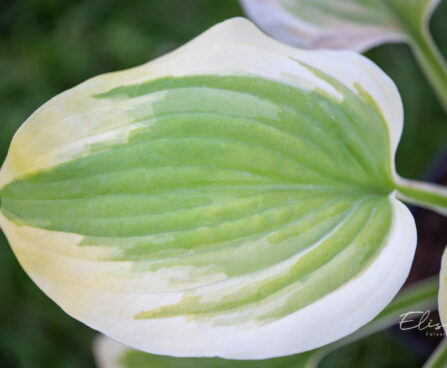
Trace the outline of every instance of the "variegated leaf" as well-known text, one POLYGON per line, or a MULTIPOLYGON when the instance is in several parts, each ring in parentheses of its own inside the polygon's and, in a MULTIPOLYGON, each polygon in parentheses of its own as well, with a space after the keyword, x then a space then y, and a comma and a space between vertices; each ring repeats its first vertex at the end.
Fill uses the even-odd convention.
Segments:
POLYGON ((363 51, 381 43, 407 40, 408 35, 407 27, 421 25, 426 26, 433 10, 440 0, 296 0, 240 0, 246 14, 268 33, 278 39, 295 46, 311 48, 347 49, 363 51))
POLYGON ((402 128, 402 106, 394 83, 370 61, 355 53, 347 52, 298 50, 269 39, 245 19, 232 19, 216 26, 183 47, 152 62, 133 69, 96 77, 52 99, 33 114, 17 132, 0 174, 1 217, 0 222, 19 261, 37 285, 73 317, 123 343, 148 352, 178 356, 214 356, 243 359, 260 359, 310 350, 346 336, 375 317, 389 303, 404 282, 412 261, 416 240, 414 221, 407 208, 395 198, 396 193, 410 200, 425 203, 437 209, 445 194, 429 194, 417 184, 404 182, 394 173, 394 156, 402 128))

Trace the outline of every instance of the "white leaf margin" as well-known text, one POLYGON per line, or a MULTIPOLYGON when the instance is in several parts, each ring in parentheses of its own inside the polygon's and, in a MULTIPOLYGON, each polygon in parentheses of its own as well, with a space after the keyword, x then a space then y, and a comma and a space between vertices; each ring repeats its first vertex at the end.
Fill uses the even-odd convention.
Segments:
POLYGON ((378 26, 370 26, 341 21, 335 26, 321 26, 313 24, 292 14, 282 7, 279 0, 239 0, 246 15, 273 37, 286 43, 294 46, 312 49, 347 49, 360 52, 363 52, 373 47, 386 42, 399 42, 405 40, 405 36, 397 30, 392 30, 378 26))
MULTIPOLYGON (((335 25, 322 26, 313 24, 305 19, 301 19, 288 11, 280 4, 280 0, 239 0, 245 14, 271 36, 281 41, 294 46, 313 49, 347 49, 359 52, 363 52, 387 42, 399 42, 406 41, 407 35, 398 28, 367 25, 348 21, 338 20, 335 25)), ((440 0, 429 0, 421 17, 422 25, 425 29, 429 20, 440 0)))
MULTIPOLYGON (((416 235, 414 221, 408 209, 391 195, 389 199, 393 211, 392 225, 386 244, 373 262, 360 275, 332 293, 304 308, 284 318, 262 326, 218 326, 190 321, 183 317, 152 320, 137 320, 133 318, 139 311, 176 302, 182 297, 182 293, 164 293, 113 291, 108 289, 113 268, 97 276, 95 281, 103 286, 103 290, 82 286, 74 280, 59 280, 53 275, 65 273, 72 265, 73 260, 45 248, 49 238, 61 235, 66 243, 76 248, 80 236, 75 234, 57 234, 36 229, 32 241, 28 227, 15 225, 0 214, 0 223, 23 267, 38 286, 69 314, 111 338, 145 352, 182 357, 220 357, 232 359, 261 359, 298 353, 322 346, 350 334, 374 318, 395 296, 407 277, 415 251, 416 235)), ((219 24, 188 44, 166 56, 137 68, 94 78, 54 98, 40 109, 28 120, 15 137, 9 156, 0 173, 0 185, 4 185, 17 177, 34 170, 51 167, 70 158, 56 156, 42 165, 38 158, 47 152, 52 142, 63 146, 71 137, 63 130, 70 128, 74 120, 65 118, 68 112, 70 119, 86 110, 93 102, 85 99, 85 95, 104 92, 116 86, 136 83, 168 75, 225 74, 256 75, 303 87, 321 88, 336 98, 342 98, 334 90, 292 59, 301 61, 325 72, 355 91, 354 84, 358 83, 375 99, 389 126, 392 164, 402 128, 402 107, 399 95, 392 81, 374 64, 360 55, 350 52, 298 50, 284 45, 265 36, 245 19, 237 18, 219 24), (50 122, 60 124, 56 132, 46 128, 46 117, 51 117, 50 122), (32 161, 28 166, 17 165, 28 157, 32 161), (11 158, 15 151, 21 157, 11 158)), ((88 273, 100 263, 92 261, 82 264, 78 271, 88 273)), ((118 265, 116 272, 122 272, 122 265, 118 265)))

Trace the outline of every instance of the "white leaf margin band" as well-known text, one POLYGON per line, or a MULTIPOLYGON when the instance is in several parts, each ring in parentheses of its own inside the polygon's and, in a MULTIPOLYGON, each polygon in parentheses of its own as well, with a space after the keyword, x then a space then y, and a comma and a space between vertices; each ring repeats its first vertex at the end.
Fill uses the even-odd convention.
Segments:
MULTIPOLYGON (((19 260, 34 282, 69 314, 114 339, 146 352, 184 357, 190 356, 219 357, 234 359, 261 359, 297 353, 316 348, 348 335, 374 318, 395 296, 407 277, 414 254, 416 239, 414 220, 406 207, 391 194, 389 198, 393 211, 392 226, 385 245, 376 258, 359 276, 325 297, 286 317, 263 326, 214 326, 187 320, 184 316, 153 320, 138 320, 133 318, 135 309, 141 309, 163 300, 163 304, 170 304, 182 297, 181 293, 160 294, 102 291, 66 283, 52 278, 45 264, 47 260, 39 258, 40 246, 45 248, 48 237, 44 234, 35 238, 33 245, 22 236, 20 227, 0 216, 0 224, 8 237, 19 260), (21 252, 26 252, 29 256, 21 258, 21 252)), ((66 115, 75 115, 93 105, 96 100, 82 102, 86 94, 101 93, 120 85, 137 83, 168 75, 227 74, 256 75, 303 87, 302 82, 309 86, 318 87, 337 98, 337 93, 293 59, 301 61, 325 72, 355 91, 354 84, 358 83, 375 99, 389 126, 392 164, 402 128, 402 107, 399 95, 392 81, 374 64, 360 55, 350 52, 298 50, 284 45, 265 36, 245 19, 236 18, 217 25, 190 43, 166 56, 137 68, 94 78, 54 98, 35 113, 16 134, 11 150, 24 156, 13 158, 9 155, 0 173, 0 187, 22 175, 38 169, 49 168, 61 162, 57 156, 43 166, 38 157, 47 151, 53 142, 64 144, 74 137, 64 132, 73 123, 66 115), (61 126, 56 133, 46 128, 46 124, 59 122, 61 126), (23 162, 23 157, 31 158, 31 165, 16 165, 23 162), (26 147, 26 151, 20 153, 21 147, 26 147), (291 74, 297 78, 287 78, 291 74)), ((64 256, 53 256, 59 270, 66 269, 64 256)), ((68 242, 80 236, 73 234, 64 234, 68 242)), ((104 280, 107 285, 107 275, 97 275, 104 280)))

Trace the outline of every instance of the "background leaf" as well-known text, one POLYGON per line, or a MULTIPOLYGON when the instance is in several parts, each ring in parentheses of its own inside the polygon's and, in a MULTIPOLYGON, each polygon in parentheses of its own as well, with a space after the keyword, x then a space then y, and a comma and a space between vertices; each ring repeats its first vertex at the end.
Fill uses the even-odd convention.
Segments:
POLYGON ((374 46, 387 42, 406 41, 412 48, 415 55, 447 113, 447 64, 432 39, 428 27, 428 23, 433 11, 439 3, 439 0, 344 0, 333 2, 325 0, 240 0, 248 16, 274 37, 282 41, 299 47, 310 48, 350 49, 362 52, 374 46))

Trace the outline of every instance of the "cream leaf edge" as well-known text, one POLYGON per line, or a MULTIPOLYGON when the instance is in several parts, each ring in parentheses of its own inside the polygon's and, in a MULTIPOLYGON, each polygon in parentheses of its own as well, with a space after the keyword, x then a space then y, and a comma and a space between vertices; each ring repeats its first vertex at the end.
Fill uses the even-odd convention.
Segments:
MULTIPOLYGON (((407 40, 407 35, 402 31, 384 28, 377 26, 357 26, 353 23, 348 21, 344 22, 344 27, 342 20, 339 27, 323 27, 315 25, 290 13, 281 6, 279 0, 239 0, 245 14, 269 34, 276 38, 290 45, 307 48, 349 49, 359 52, 364 52, 376 46, 389 42, 401 42, 407 40)), ((432 13, 439 4, 441 0, 432 0, 427 3, 421 18, 422 22, 422 27, 426 28, 432 13)))
MULTIPOLYGON (((157 303, 159 298, 168 304, 180 299, 181 293, 149 294, 103 291, 65 283, 51 277, 36 244, 46 245, 47 235, 42 233, 33 243, 22 237, 21 228, 0 217, 1 225, 7 236, 14 239, 11 243, 19 260, 36 284, 63 308, 67 313, 116 340, 151 353, 178 356, 216 356, 233 359, 260 359, 297 353, 324 345, 351 333, 374 318, 392 299, 401 287, 409 271, 416 243, 416 233, 413 219, 406 207, 390 195, 393 210, 393 222, 386 244, 373 262, 355 279, 309 306, 282 319, 261 327, 246 326, 216 327, 190 322, 181 317, 158 320, 134 320, 134 310, 146 309, 148 304, 157 303), (175 337, 168 331, 176 331, 175 337), (130 304, 133 310, 126 310, 130 304)), ((133 69, 96 77, 54 98, 33 114, 15 136, 7 159, 0 173, 0 187, 20 176, 41 169, 50 168, 69 159, 47 154, 49 150, 57 151, 57 147, 79 137, 73 137, 72 123, 87 109, 96 107, 97 99, 84 98, 86 94, 93 95, 121 85, 141 82, 168 75, 191 75, 207 73, 254 74, 302 87, 322 89, 335 98, 341 98, 335 91, 298 63, 294 59, 322 70, 355 91, 354 85, 358 83, 373 97, 386 119, 390 131, 391 161, 394 165, 394 154, 402 129, 402 107, 398 93, 392 81, 373 63, 358 54, 344 51, 313 51, 297 50, 266 37, 248 21, 242 18, 235 18, 219 24, 181 48, 157 60, 133 69), (48 161, 31 160, 46 155, 48 161), (56 147, 51 147, 52 142, 56 142, 56 147)), ((68 260, 55 253, 52 261, 59 270, 66 269, 68 260)), ((75 243, 79 236, 75 234, 64 234, 65 241, 75 243)), ((114 102, 105 102, 98 108, 110 109, 114 102)), ((107 283, 107 275, 98 275, 99 279, 107 283)), ((86 126, 87 133, 92 133, 91 126, 86 126)), ((92 266, 86 263, 84 271, 92 266)))
POLYGON ((348 21, 344 27, 323 27, 315 25, 290 13, 282 7, 278 0, 240 0, 242 7, 247 15, 251 19, 269 34, 282 41, 294 46, 315 49, 349 49, 359 52, 363 52, 373 47, 386 42, 399 42, 406 39, 405 35, 397 30, 384 29, 379 26, 358 26, 348 21))

